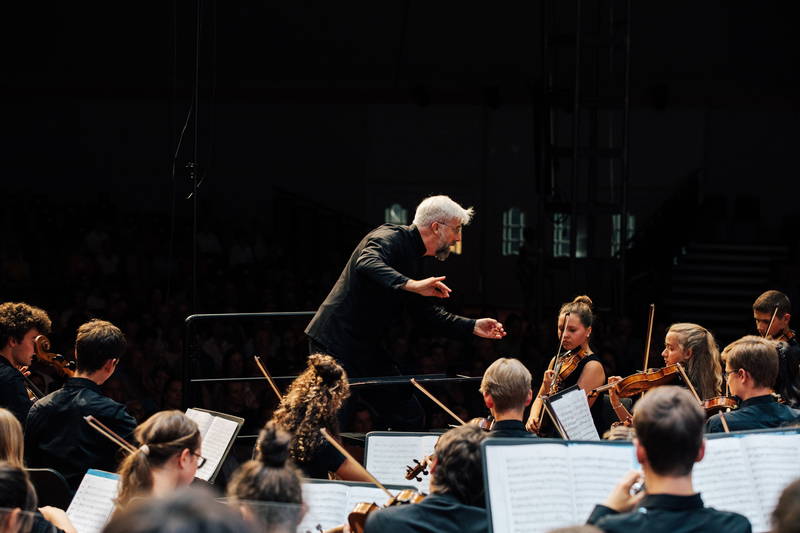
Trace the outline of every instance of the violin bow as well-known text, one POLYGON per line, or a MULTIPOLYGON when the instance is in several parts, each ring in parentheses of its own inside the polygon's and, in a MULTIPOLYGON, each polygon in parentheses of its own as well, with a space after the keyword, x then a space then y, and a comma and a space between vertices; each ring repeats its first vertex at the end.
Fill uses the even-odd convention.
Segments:
POLYGON ((457 420, 460 425, 465 425, 466 423, 443 403, 439 400, 424 387, 417 382, 415 378, 411 378, 410 382, 452 417, 457 420))
POLYGON ((678 369, 691 392, 693 396, 697 399, 698 403, 702 406, 703 402, 700 398, 696 390, 692 384, 685 371, 680 363, 676 363, 678 367, 678 369))
POLYGON ((137 448, 136 448, 109 428, 100 422, 92 415, 84 416, 84 420, 94 429, 116 444, 125 451, 132 454, 137 452, 137 448))
POLYGON ((392 499, 394 498, 394 495, 383 485, 365 468, 357 461, 353 457, 337 440, 333 438, 325 428, 320 428, 320 432, 324 438, 342 454, 353 462, 357 467, 359 469, 370 478, 372 482, 392 499))
POLYGON ((770 331, 777 314, 779 306, 776 305, 770 321, 768 327, 765 332, 763 336, 763 338, 769 338, 769 333, 770 331))
POLYGON ((643 371, 647 371, 649 364, 649 356, 651 344, 653 326, 654 322, 655 304, 651 303, 649 309, 648 328, 645 354, 644 365, 643 371))
POLYGON ((255 355, 254 358, 257 366, 267 380, 269 385, 277 397, 279 402, 283 399, 281 394, 274 381, 266 369, 258 355, 255 355))
POLYGON ((571 312, 566 312, 565 317, 564 325, 559 343, 556 356, 554 362, 553 368, 555 375, 553 380, 551 383, 549 394, 554 394, 556 391, 558 377, 562 360, 562 355, 563 343, 567 329, 569 319, 571 312))

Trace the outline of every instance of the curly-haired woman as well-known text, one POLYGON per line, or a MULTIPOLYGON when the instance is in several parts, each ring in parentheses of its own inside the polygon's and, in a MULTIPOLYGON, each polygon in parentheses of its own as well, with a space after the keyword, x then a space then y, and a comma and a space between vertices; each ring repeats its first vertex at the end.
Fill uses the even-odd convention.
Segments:
POLYGON ((294 435, 290 448, 290 453, 294 461, 307 477, 327 479, 329 472, 344 480, 369 481, 354 461, 345 457, 321 436, 320 428, 325 428, 333 435, 338 437, 338 424, 337 415, 350 391, 346 373, 333 357, 321 354, 314 354, 308 357, 308 366, 290 386, 273 416, 272 421, 280 428, 294 435))

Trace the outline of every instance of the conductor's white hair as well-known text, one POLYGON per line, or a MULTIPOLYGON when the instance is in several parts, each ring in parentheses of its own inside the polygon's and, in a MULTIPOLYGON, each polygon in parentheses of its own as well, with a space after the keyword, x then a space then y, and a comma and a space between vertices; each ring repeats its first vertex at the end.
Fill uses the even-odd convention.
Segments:
POLYGON ((418 227, 426 227, 430 225, 434 222, 447 223, 453 219, 458 219, 461 225, 466 225, 470 222, 475 210, 471 207, 466 209, 447 196, 443 195, 426 197, 417 207, 413 223, 418 227))

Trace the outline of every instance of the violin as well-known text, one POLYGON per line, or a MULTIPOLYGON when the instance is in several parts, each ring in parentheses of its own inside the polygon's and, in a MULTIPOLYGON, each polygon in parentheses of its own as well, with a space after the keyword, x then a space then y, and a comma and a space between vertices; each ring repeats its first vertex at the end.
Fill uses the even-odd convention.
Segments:
POLYGON ((494 417, 491 414, 487 417, 477 417, 470 420, 467 424, 475 425, 484 431, 488 432, 492 431, 495 421, 494 417))
POLYGON ((738 402, 733 396, 724 396, 717 396, 704 400, 702 406, 706 412, 706 416, 709 417, 721 411, 736 409, 738 406, 738 402))
POLYGON ((563 383, 577 368, 582 360, 591 354, 585 346, 581 346, 576 352, 574 349, 562 354, 560 362, 554 365, 555 376, 551 385, 551 395, 556 393, 561 387, 563 383))
POLYGON ((670 383, 682 373, 678 363, 661 368, 656 368, 645 371, 638 372, 613 383, 612 382, 592 390, 589 394, 590 397, 599 393, 614 388, 618 397, 631 397, 644 392, 652 388, 670 383))
POLYGON ((404 476, 406 480, 414 480, 421 482, 422 480, 421 475, 429 475, 428 467, 433 456, 426 456, 421 461, 417 459, 412 459, 416 466, 406 466, 406 472, 404 476))
MULTIPOLYGON (((348 525, 351 533, 363 533, 368 516, 371 513, 382 508, 374 503, 361 502, 355 505, 354 509, 348 515, 348 525)), ((412 489, 405 489, 389 499, 383 508, 401 505, 420 503, 426 496, 412 489)), ((344 530, 344 524, 328 530, 323 533, 342 533, 344 530)))
POLYGON ((43 335, 39 335, 34 338, 34 351, 36 359, 53 367, 61 375, 65 377, 73 377, 76 369, 76 365, 75 361, 69 361, 61 354, 50 353, 51 345, 49 339, 43 335))

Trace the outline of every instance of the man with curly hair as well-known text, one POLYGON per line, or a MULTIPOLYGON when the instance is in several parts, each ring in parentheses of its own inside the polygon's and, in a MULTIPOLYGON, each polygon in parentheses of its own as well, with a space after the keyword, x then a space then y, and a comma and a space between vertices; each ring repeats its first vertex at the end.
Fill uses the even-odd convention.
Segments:
POLYGON ((32 403, 27 394, 23 373, 31 363, 34 352, 34 339, 39 335, 46 335, 50 333, 51 321, 45 310, 23 303, 6 302, 0 305, 0 363, 0 405, 13 413, 23 426, 32 403))

